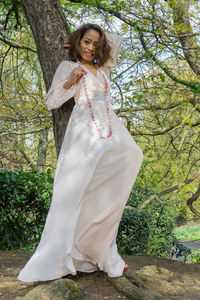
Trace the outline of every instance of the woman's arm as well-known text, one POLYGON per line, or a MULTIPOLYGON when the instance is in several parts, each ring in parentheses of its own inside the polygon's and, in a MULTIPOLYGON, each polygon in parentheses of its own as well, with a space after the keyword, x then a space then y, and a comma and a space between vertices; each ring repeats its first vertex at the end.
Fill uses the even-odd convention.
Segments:
POLYGON ((72 85, 77 83, 77 81, 84 75, 82 74, 87 74, 87 72, 80 66, 75 68, 74 67, 73 71, 72 71, 68 81, 64 83, 63 87, 66 89, 69 89, 72 85))
POLYGON ((77 81, 82 75, 84 71, 83 69, 78 67, 74 67, 74 63, 69 61, 63 61, 58 67, 53 78, 51 86, 47 94, 45 104, 47 105, 48 109, 49 110, 56 109, 60 107, 64 103, 75 95, 77 88, 77 81))
POLYGON ((121 46, 122 41, 122 37, 116 34, 106 33, 105 33, 107 40, 111 48, 109 59, 107 60, 103 66, 103 67, 107 74, 109 74, 111 68, 115 66, 116 66, 117 59, 121 46))

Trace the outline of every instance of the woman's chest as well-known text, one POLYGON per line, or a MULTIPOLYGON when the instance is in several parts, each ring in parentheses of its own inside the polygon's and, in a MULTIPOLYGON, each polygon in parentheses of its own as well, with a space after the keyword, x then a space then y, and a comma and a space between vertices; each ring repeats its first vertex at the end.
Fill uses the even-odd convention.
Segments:
POLYGON ((77 94, 75 98, 76 102, 80 101, 83 102, 90 100, 99 101, 106 101, 106 98, 109 97, 109 83, 108 81, 104 79, 104 78, 99 71, 95 76, 92 72, 88 71, 87 70, 87 74, 82 77, 79 83, 77 94))

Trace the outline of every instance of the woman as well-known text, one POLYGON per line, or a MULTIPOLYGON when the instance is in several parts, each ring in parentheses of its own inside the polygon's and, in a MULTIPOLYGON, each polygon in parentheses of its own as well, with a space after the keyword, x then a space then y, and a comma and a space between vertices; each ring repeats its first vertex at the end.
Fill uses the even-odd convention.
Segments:
POLYGON ((121 276, 128 267, 117 252, 116 239, 119 224, 124 208, 141 165, 143 157, 141 149, 137 145, 123 124, 118 118, 110 106, 109 99, 109 69, 115 65, 121 42, 121 38, 115 35, 105 34, 99 26, 87 23, 73 33, 70 42, 70 51, 71 61, 64 61, 58 66, 46 99, 46 104, 49 110, 56 109, 73 96, 76 103, 72 112, 67 128, 59 156, 55 176, 52 201, 40 242, 34 254, 19 274, 18 279, 25 281, 38 281, 56 279, 68 274, 76 274, 76 271, 91 272, 98 270, 104 270, 111 277, 121 276))

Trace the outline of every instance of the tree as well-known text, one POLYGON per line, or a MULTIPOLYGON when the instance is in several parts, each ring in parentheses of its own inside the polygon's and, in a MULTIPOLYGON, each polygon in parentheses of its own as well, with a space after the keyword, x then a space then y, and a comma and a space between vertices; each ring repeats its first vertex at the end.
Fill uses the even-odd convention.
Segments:
MULTIPOLYGON (((112 75, 113 89, 113 100, 118 116, 124 119, 125 124, 133 136, 142 146, 146 159, 144 163, 145 172, 143 179, 146 184, 157 185, 160 190, 165 190, 169 186, 173 186, 190 178, 198 171, 199 165, 198 153, 199 145, 199 113, 200 109, 199 102, 200 87, 199 82, 199 35, 198 31, 199 21, 198 12, 200 8, 197 1, 181 0, 150 0, 117 1, 103 0, 89 1, 85 0, 57 1, 50 0, 36 1, 13 1, 7 0, 6 17, 4 23, 4 28, 22 28, 26 26, 21 13, 22 9, 33 34, 47 90, 49 87, 55 70, 60 61, 67 58, 67 52, 63 48, 63 44, 67 41, 70 30, 71 24, 76 22, 83 9, 85 22, 88 16, 92 21, 96 18, 105 25, 106 29, 117 27, 124 37, 124 47, 122 48, 118 72, 113 71, 112 75), (174 168, 175 164, 178 168, 174 168)), ((58 155, 67 121, 74 103, 70 100, 58 110, 52 111, 54 131, 57 153, 58 155)), ((34 52, 34 46, 21 43, 16 44, 7 36, 1 36, 2 41, 11 47, 20 47, 34 52)), ((181 190, 176 198, 187 199, 186 192, 181 190)), ((187 193, 192 193, 198 187, 194 181, 187 193)))
MULTIPOLYGON (((3 44, 1 53, 4 59, 1 80, 0 114, 1 122, 0 134, 1 152, 1 169, 21 168, 28 169, 36 169, 45 170, 47 166, 46 157, 47 150, 54 152, 50 149, 51 139, 50 128, 52 127, 50 117, 44 104, 45 90, 40 68, 37 57, 34 52, 28 53, 22 49, 11 48, 8 44, 3 44)), ((26 32, 14 30, 18 38, 18 43, 24 40, 29 41, 29 37, 26 32)))
MULTIPOLYGON (((69 37, 69 30, 68 25, 65 20, 65 18, 58 0, 38 0, 34 1, 28 0, 22 0, 21 3, 23 11, 29 25, 30 25, 34 38, 36 46, 39 59, 41 66, 45 83, 47 90, 49 89, 53 76, 58 65, 61 61, 66 60, 67 56, 66 51, 63 46, 69 37)), ((75 101, 70 101, 63 105, 60 109, 52 111, 54 129, 55 143, 58 155, 60 150, 67 124, 66 120, 68 120, 73 106, 75 101)))

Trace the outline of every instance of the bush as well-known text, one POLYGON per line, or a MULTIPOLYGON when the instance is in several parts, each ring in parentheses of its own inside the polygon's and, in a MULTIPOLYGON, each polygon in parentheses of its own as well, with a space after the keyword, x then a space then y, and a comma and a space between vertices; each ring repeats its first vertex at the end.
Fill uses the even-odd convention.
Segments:
MULTIPOLYGON (((8 171, 0 171, 0 205, 1 209, 0 214, 0 250, 10 249, 25 248, 29 250, 33 249, 37 246, 47 215, 52 195, 53 179, 50 174, 50 170, 46 173, 40 173, 35 170, 26 172, 22 170, 8 171)), ((152 189, 144 187, 138 184, 134 188, 130 195, 127 205, 133 206, 133 209, 124 211, 120 224, 117 237, 118 250, 122 255, 141 254, 152 254, 158 256, 166 256, 170 250, 173 242, 171 236, 173 228, 173 215, 166 201, 160 198, 158 202, 154 201, 140 212, 135 208, 156 191, 152 189)))
POLYGON ((28 171, 26 172, 22 170, 0 170, 0 205, 1 209, 0 214, 0 249, 4 250, 7 249, 16 249, 20 247, 30 246, 34 247, 37 243, 41 234, 49 207, 52 194, 53 179, 50 174, 50 170, 45 173, 40 173, 35 170, 28 171))
MULTIPOLYGON (((181 259, 185 262, 192 259, 191 258, 192 250, 184 245, 180 243, 174 234, 174 232, 171 236, 172 243, 173 247, 172 247, 170 255, 171 257, 175 256, 177 258, 183 258, 181 259)), ((192 261, 196 262, 193 260, 192 260, 192 261)))
POLYGON ((190 251, 190 255, 188 256, 189 260, 193 261, 192 262, 200 264, 200 250, 193 250, 195 251, 190 251))
POLYGON ((165 199, 161 198, 157 201, 155 200, 140 211, 136 210, 139 205, 153 194, 157 194, 155 190, 151 188, 144 187, 138 184, 135 184, 128 201, 126 204, 134 209, 124 211, 120 224, 117 239, 119 253, 126 255, 138 254, 147 254, 154 255, 158 257, 168 257, 172 249, 173 245, 172 234, 174 227, 174 218, 172 210, 165 199))
POLYGON ((141 254, 145 254, 147 252, 148 248, 148 243, 150 232, 150 215, 146 214, 146 213, 135 210, 125 210, 122 217, 119 227, 117 238, 117 241, 118 249, 121 255, 141 254))
POLYGON ((151 231, 149 239, 148 250, 148 254, 155 255, 158 257, 168 257, 172 249, 173 245, 172 236, 174 228, 174 216, 172 210, 166 200, 162 198, 161 198, 157 201, 153 201, 150 205, 145 208, 145 211, 151 215, 151 231))

